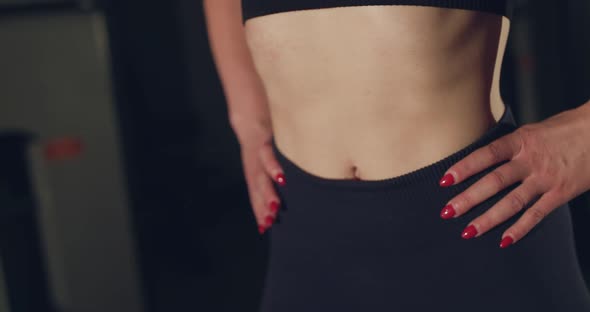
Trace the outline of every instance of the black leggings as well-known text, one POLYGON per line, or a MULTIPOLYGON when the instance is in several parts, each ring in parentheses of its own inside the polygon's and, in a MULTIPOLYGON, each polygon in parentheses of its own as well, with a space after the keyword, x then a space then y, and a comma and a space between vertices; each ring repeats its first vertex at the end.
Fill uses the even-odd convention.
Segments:
POLYGON ((501 120, 473 143, 441 160, 401 176, 375 181, 322 178, 305 171, 280 152, 273 140, 274 151, 285 172, 286 186, 274 185, 283 203, 278 222, 269 230, 271 248, 262 306, 263 312, 344 312, 348 311, 387 312, 433 311, 522 312, 590 312, 590 296, 582 277, 575 250, 569 206, 565 204, 552 212, 521 240, 504 249, 499 248, 501 234, 522 215, 525 209, 481 236, 465 241, 460 234, 469 221, 483 213, 521 182, 515 184, 476 206, 463 216, 446 220, 439 218, 440 211, 446 202, 502 163, 495 165, 459 184, 442 189, 437 183, 447 168, 476 149, 518 128, 508 106, 501 120))

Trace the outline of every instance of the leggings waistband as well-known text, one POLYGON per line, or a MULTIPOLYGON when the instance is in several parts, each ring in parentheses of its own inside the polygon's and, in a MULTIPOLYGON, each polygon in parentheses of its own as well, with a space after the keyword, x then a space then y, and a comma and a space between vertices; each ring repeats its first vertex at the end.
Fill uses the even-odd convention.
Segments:
POLYGON ((326 178, 315 175, 305 170, 295 163, 280 151, 277 146, 274 137, 271 143, 274 153, 282 167, 287 181, 292 181, 299 184, 304 184, 339 189, 357 189, 404 188, 417 183, 429 183, 433 181, 437 183, 444 173, 449 167, 477 149, 490 143, 496 139, 512 132, 518 127, 509 105, 505 105, 505 110, 498 122, 491 127, 482 135, 476 140, 465 147, 431 164, 401 175, 385 179, 377 180, 365 180, 343 179, 326 178))

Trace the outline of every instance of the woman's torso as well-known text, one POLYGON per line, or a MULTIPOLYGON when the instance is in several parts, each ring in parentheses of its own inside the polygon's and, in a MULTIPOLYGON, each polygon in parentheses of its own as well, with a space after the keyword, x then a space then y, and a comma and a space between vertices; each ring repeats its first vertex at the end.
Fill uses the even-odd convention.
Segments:
POLYGON ((375 180, 398 176, 429 164, 448 155, 475 140, 499 118, 504 109, 499 90, 499 74, 509 26, 508 19, 499 15, 483 12, 420 6, 351 6, 287 12, 262 16, 247 20, 245 26, 247 41, 268 97, 275 141, 279 149, 302 168, 317 176, 336 179, 358 178, 366 180, 375 180))

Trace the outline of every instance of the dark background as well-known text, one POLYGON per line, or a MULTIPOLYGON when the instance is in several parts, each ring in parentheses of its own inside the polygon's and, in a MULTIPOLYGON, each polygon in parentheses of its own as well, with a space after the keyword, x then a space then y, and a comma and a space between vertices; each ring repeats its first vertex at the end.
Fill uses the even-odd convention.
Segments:
MULTIPOLYGON (((256 311, 266 262, 266 238, 258 235, 242 175, 238 143, 229 126, 225 100, 209 48, 201 0, 134 1, 0 1, 0 157, 0 259, 4 273, 0 275, 0 311, 256 311), (85 114, 72 108, 82 104, 64 94, 79 76, 68 76, 66 68, 83 69, 82 83, 95 85, 107 95, 102 103, 111 110, 85 114), (32 165, 52 139, 73 136, 83 140, 82 154, 75 153, 57 165, 46 158, 47 167, 32 165), (105 173, 100 188, 121 184, 124 194, 111 201, 107 191, 96 195, 87 188, 75 191, 90 180, 96 181, 105 173), (114 160, 103 168, 104 157, 89 158, 94 142, 100 142, 100 152, 111 151, 114 160), (82 231, 73 211, 96 213, 85 221, 82 231), (102 200, 118 210, 96 209, 91 203, 102 200), (46 90, 60 90, 60 78, 68 84, 58 96, 46 90), (84 169, 95 164, 103 169, 83 175, 84 169), (101 135, 101 129, 112 129, 113 139, 101 135), (80 196, 78 201, 68 200, 76 194, 94 194, 92 198, 80 196), (123 216, 128 221, 111 224, 115 215, 123 216), (52 217, 59 219, 59 229, 51 230, 52 217), (22 100, 33 96, 60 100, 22 100), (89 133, 90 120, 100 120, 89 133), (51 26, 67 19, 64 28, 51 26), (38 176, 43 176, 47 182, 40 187, 38 176), (68 168, 79 159, 80 167, 68 168), (60 259, 72 266, 57 264, 60 259), (44 192, 53 194, 48 200, 44 192)), ((590 0, 560 2, 514 1, 510 36, 502 70, 501 93, 506 103, 511 106, 519 123, 534 122, 590 100, 590 0)), ((590 282, 590 251, 589 244, 590 200, 587 192, 571 202, 579 256, 586 278, 590 282)), ((87 93, 81 94, 82 102, 90 101, 87 93)))

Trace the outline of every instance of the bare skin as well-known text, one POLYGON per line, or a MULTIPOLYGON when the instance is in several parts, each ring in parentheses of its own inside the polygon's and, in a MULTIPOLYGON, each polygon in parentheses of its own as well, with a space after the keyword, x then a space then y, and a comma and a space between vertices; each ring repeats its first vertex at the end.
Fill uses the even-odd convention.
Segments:
POLYGON ((499 95, 498 85, 500 60, 508 29, 507 18, 503 26, 502 16, 478 12, 417 6, 362 6, 288 12, 257 17, 246 21, 245 28, 248 43, 257 69, 263 81, 268 97, 274 136, 280 150, 304 169, 315 175, 329 178, 374 180, 397 176, 429 164, 465 146, 477 138, 499 118, 504 108, 499 95))

